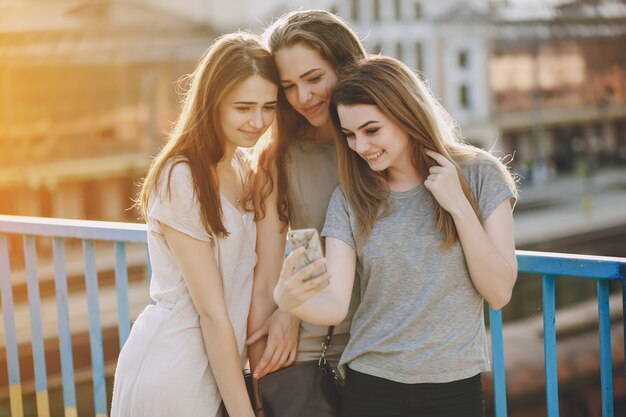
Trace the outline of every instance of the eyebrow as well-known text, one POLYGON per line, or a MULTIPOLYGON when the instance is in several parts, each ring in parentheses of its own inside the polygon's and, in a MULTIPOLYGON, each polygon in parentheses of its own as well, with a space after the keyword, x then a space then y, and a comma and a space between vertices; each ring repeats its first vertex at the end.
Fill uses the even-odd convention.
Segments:
MULTIPOLYGON (((371 120, 367 122, 358 127, 357 130, 360 130, 364 128, 373 123, 377 123, 379 122, 375 120, 371 120)), ((343 127, 340 128, 344 131, 350 132, 350 130, 343 127)))
POLYGON ((371 120, 367 122, 358 127, 357 130, 359 130, 364 128, 373 123, 377 123, 379 122, 375 120, 371 120))
MULTIPOLYGON (((256 102, 252 102, 241 101, 233 103, 235 105, 255 105, 258 103, 256 102)), ((267 102, 262 105, 267 105, 269 104, 274 105, 272 104, 277 104, 277 101, 270 101, 272 102, 267 102)))
MULTIPOLYGON (((298 78, 303 78, 318 70, 323 70, 320 68, 314 68, 300 75, 298 78)), ((285 83, 291 82, 290 80, 280 80, 280 84, 285 83)))

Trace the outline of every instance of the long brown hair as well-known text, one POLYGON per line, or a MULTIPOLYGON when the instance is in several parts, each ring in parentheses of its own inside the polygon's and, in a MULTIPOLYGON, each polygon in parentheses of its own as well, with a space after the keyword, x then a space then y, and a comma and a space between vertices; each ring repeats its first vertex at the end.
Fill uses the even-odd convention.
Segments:
MULTIPOLYGON (((343 20, 331 13, 321 10, 308 10, 304 11, 294 11, 283 15, 265 30, 264 39, 273 54, 281 49, 299 44, 303 44, 314 50, 337 71, 342 67, 366 56, 366 52, 357 36, 343 20)), ((289 104, 282 88, 279 88, 278 101, 278 111, 275 126, 275 139, 260 152, 257 171, 262 175, 257 175, 255 181, 255 189, 257 193, 257 218, 262 219, 266 213, 264 201, 273 191, 275 181, 277 186, 279 218, 286 227, 289 223, 288 212, 286 164, 285 158, 288 146, 291 141, 304 139, 310 136, 315 128, 289 104)))
MULTIPOLYGON (((217 165, 225 156, 224 137, 220 121, 219 105, 235 86, 250 76, 258 75, 271 82, 278 85, 278 73, 272 56, 257 37, 251 34, 241 32, 222 36, 216 40, 206 51, 196 69, 187 79, 190 85, 184 97, 182 110, 166 144, 152 163, 142 186, 137 202, 144 220, 147 220, 147 211, 149 198, 157 189, 157 183, 168 161, 173 160, 172 168, 179 163, 188 163, 193 179, 193 188, 200 204, 203 224, 208 231, 220 236, 227 236, 228 232, 222 221, 222 212, 217 171, 217 165)), ((170 169, 167 181, 169 191, 172 169, 170 169)))
MULTIPOLYGON (((429 168, 437 163, 425 154, 425 150, 431 150, 441 154, 454 164, 458 173, 463 191, 480 220, 479 205, 461 169, 461 165, 479 160, 494 164, 502 172, 512 189, 516 189, 515 182, 503 163, 483 150, 464 143, 452 118, 433 96, 419 77, 404 64, 393 58, 381 56, 371 56, 345 69, 332 95, 331 114, 336 127, 340 126, 336 106, 361 104, 377 106, 378 110, 409 134, 412 161, 421 178, 425 179, 429 174, 429 168)), ((384 174, 371 170, 365 161, 349 148, 346 139, 342 137, 336 140, 339 166, 340 185, 356 217, 358 227, 357 239, 361 241, 369 235, 375 222, 390 213, 389 188, 384 174)), ((451 215, 433 199, 436 226, 444 235, 443 249, 450 248, 459 238, 451 215)))

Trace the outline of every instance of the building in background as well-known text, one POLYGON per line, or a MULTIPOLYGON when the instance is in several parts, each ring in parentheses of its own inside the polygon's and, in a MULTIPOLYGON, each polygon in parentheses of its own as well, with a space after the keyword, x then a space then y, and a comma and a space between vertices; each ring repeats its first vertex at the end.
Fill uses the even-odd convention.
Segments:
POLYGON ((520 5, 504 8, 498 12, 497 31, 498 37, 492 48, 489 73, 493 120, 502 136, 503 147, 507 152, 517 151, 516 169, 531 181, 542 182, 552 173, 575 173, 582 177, 589 177, 599 168, 626 165, 626 57, 623 52, 626 47, 626 3, 615 1, 574 1, 561 4, 555 7, 538 7, 525 13, 520 5))
POLYGON ((370 52, 394 56, 423 73, 430 83, 432 90, 461 125, 464 135, 470 142, 489 148, 493 146, 507 154, 515 154, 513 166, 526 182, 541 183, 558 173, 588 173, 599 166, 626 164, 626 54, 626 3, 618 0, 438 0, 328 0, 307 2, 310 7, 324 7, 342 16, 356 29, 370 52))
POLYGON ((136 185, 147 170, 151 155, 155 155, 178 113, 180 98, 176 92, 176 81, 181 75, 192 71, 201 55, 215 37, 215 31, 210 26, 183 18, 142 3, 53 1, 33 3, 21 2, 0 6, 0 213, 52 217, 105 220, 136 220, 137 213, 128 210, 137 191, 136 185))
POLYGON ((560 172, 588 176, 599 167, 626 164, 626 56, 621 52, 626 46, 626 5, 622 1, 536 0, 282 0, 254 1, 182 0, 57 1, 7 2, 0 15, 0 213, 109 220, 134 220, 137 213, 127 210, 139 180, 180 109, 175 80, 192 70, 202 52, 218 34, 246 27, 257 33, 271 20, 285 11, 301 8, 324 8, 340 15, 354 27, 370 52, 395 56, 423 73, 437 97, 459 122, 466 138, 473 143, 514 155, 513 167, 526 183, 543 183, 560 172))

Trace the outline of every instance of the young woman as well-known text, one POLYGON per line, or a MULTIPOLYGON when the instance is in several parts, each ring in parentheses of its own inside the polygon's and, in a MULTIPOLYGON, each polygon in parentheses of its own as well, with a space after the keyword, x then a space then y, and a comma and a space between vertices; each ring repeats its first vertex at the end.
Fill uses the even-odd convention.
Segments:
POLYGON ((252 147, 272 123, 277 103, 278 77, 273 58, 256 37, 245 33, 222 36, 209 48, 193 75, 181 114, 167 144, 154 161, 143 184, 138 204, 148 225, 148 243, 153 272, 150 291, 155 303, 144 310, 134 324, 130 335, 120 354, 116 371, 111 416, 219 416, 222 399, 231 416, 255 416, 247 395, 242 372, 245 356, 246 323, 252 290, 252 276, 256 260, 255 249, 256 230, 252 212, 244 205, 249 194, 247 181, 249 166, 239 147, 252 147))
MULTIPOLYGON (((279 109, 276 140, 262 151, 259 162, 259 174, 256 179, 258 220, 257 250, 258 260, 255 272, 253 296, 249 322, 249 349, 251 366, 257 378, 292 363, 319 359, 322 342, 327 332, 327 327, 302 323, 288 314, 276 310, 272 296, 284 258, 287 228, 322 228, 329 199, 338 182, 334 140, 336 133, 329 114, 330 96, 336 84, 338 69, 366 56, 365 50, 352 30, 336 16, 325 11, 314 10, 291 12, 281 17, 267 29, 265 36, 277 64, 280 76, 279 109)), ((335 328, 331 348, 328 353, 329 360, 336 365, 347 341, 350 315, 335 328)))
POLYGON ((486 152, 461 143, 449 116, 410 69, 398 61, 388 57, 372 57, 347 70, 346 75, 338 84, 332 98, 337 107, 334 119, 344 135, 337 142, 341 186, 332 195, 322 235, 326 236, 327 275, 304 282, 317 265, 313 264, 294 273, 293 268, 302 251, 295 251, 286 261, 274 296, 278 305, 304 320, 326 326, 340 322, 347 313, 355 275, 360 279, 360 304, 353 317, 349 342, 341 358, 341 365, 348 365, 342 416, 484 416, 480 373, 489 369, 483 314, 483 300, 500 309, 509 301, 517 272, 511 210, 516 197, 516 185, 504 165, 486 152))

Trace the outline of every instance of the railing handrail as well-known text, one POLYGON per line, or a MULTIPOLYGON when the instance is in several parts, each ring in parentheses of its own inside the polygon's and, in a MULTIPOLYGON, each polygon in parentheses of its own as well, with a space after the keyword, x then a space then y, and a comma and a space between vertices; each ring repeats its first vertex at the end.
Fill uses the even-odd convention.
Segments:
POLYGON ((626 258, 602 256, 559 253, 543 252, 516 250, 516 254, 518 262, 518 272, 546 275, 546 274, 558 276, 571 276, 585 278, 616 280, 622 280, 626 279, 626 258))
MULTIPOLYGON (((117 222, 39 217, 6 215, 0 215, 0 233, 7 233, 53 237, 146 243, 147 239, 147 225, 143 223, 117 222)), ((519 272, 542 274, 564 275, 588 278, 616 280, 626 279, 626 258, 576 254, 516 250, 519 272)))
POLYGON ((147 226, 143 223, 115 222, 36 217, 5 215, 0 215, 0 233, 9 233, 52 237, 115 241, 122 241, 136 243, 147 243, 147 226))

